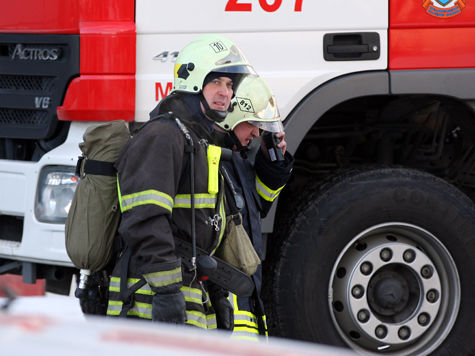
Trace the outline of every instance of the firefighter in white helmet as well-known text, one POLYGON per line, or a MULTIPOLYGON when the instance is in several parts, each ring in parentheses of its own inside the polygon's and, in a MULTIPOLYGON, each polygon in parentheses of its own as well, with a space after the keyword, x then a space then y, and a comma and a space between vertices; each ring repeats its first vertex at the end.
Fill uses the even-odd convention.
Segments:
MULTIPOLYGON (((260 77, 248 76, 241 82, 231 103, 232 107, 231 111, 222 122, 216 124, 232 138, 229 144, 234 150, 231 161, 226 161, 222 163, 225 176, 229 177, 234 197, 227 199, 234 204, 233 209, 238 209, 242 217, 242 225, 249 236, 260 259, 263 260, 264 244, 261 231, 260 219, 265 216, 290 177, 294 159, 286 150, 285 134, 275 99, 269 87, 260 77), (260 135, 264 135, 253 163, 247 157, 248 147, 252 140, 260 135)), ((234 308, 234 327, 233 338, 251 339, 257 340, 259 335, 267 335, 267 330, 263 303, 260 295, 262 283, 262 269, 260 264, 252 277, 256 287, 253 296, 249 298, 241 298, 231 294, 230 298, 234 308)))
POLYGON ((225 290, 218 286, 214 286, 217 292, 209 297, 210 286, 197 278, 195 265, 182 264, 185 260, 176 247, 178 237, 190 243, 195 240, 196 246, 212 256, 224 234, 225 220, 219 183, 219 175, 208 162, 214 123, 225 120, 235 90, 244 77, 256 74, 241 52, 232 41, 221 35, 202 35, 183 48, 177 58, 174 73, 174 85, 172 93, 161 101, 151 113, 151 120, 142 126, 134 135, 116 163, 122 218, 118 232, 118 239, 125 247, 113 271, 109 291, 108 315, 132 317, 179 324, 184 323, 206 329, 218 328, 233 329, 233 313, 225 290))

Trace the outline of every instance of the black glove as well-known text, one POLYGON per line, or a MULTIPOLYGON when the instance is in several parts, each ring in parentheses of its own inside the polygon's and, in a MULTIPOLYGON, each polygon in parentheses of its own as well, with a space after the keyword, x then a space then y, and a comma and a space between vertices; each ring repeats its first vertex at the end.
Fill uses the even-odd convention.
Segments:
POLYGON ((179 292, 168 294, 158 294, 158 293, 153 296, 152 307, 152 321, 164 322, 178 324, 184 324, 187 319, 186 316, 186 308, 184 296, 182 292, 178 291, 179 292))
POLYGON ((106 271, 99 271, 91 274, 88 278, 85 289, 76 288, 75 295, 79 300, 81 309, 84 314, 93 315, 106 315, 108 303, 108 292, 109 280, 106 271))
POLYGON ((212 284, 209 288, 209 292, 211 303, 214 309, 216 314, 217 324, 218 329, 228 330, 232 331, 234 328, 234 310, 231 304, 228 299, 228 292, 222 288, 212 284))

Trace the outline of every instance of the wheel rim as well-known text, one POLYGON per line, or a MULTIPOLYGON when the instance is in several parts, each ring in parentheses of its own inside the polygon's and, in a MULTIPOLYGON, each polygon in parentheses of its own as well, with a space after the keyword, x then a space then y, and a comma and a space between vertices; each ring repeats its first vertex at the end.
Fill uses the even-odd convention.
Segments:
POLYGON ((446 337, 454 324, 460 304, 460 282, 456 266, 448 251, 436 237, 427 231, 417 226, 403 223, 394 222, 374 226, 362 232, 344 247, 333 268, 329 288, 329 306, 334 324, 345 342, 354 349, 370 354, 413 355, 426 355, 433 351, 446 337))

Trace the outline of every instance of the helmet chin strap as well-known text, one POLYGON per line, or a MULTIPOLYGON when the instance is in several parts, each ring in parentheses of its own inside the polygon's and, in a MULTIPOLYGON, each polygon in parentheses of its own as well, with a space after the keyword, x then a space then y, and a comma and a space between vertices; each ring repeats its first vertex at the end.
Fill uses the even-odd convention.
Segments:
POLYGON ((200 100, 205 110, 205 115, 209 117, 211 119, 216 122, 223 122, 226 117, 228 113, 228 111, 224 111, 211 109, 206 100, 202 94, 200 94, 200 100))
POLYGON ((232 140, 237 149, 238 152, 240 152, 241 156, 246 159, 247 157, 247 152, 249 151, 249 147, 247 146, 243 146, 240 141, 236 134, 235 134, 233 130, 229 131, 229 136, 232 140))

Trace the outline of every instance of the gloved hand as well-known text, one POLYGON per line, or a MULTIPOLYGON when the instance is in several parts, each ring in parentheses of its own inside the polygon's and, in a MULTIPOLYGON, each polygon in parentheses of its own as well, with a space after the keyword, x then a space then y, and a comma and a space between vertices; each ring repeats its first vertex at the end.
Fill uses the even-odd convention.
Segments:
POLYGON ((222 288, 212 284, 209 288, 209 292, 211 303, 214 309, 216 314, 217 324, 218 329, 228 330, 232 331, 234 328, 234 311, 232 306, 228 298, 228 292, 222 288))
POLYGON ((93 315, 106 315, 108 303, 108 293, 109 279, 105 271, 99 271, 91 274, 88 278, 85 289, 76 288, 75 295, 79 300, 81 309, 84 314, 93 315))
POLYGON ((168 294, 158 294, 158 293, 153 296, 152 307, 152 321, 164 322, 178 324, 184 324, 187 319, 186 316, 186 308, 184 296, 182 292, 178 291, 179 292, 168 294))

